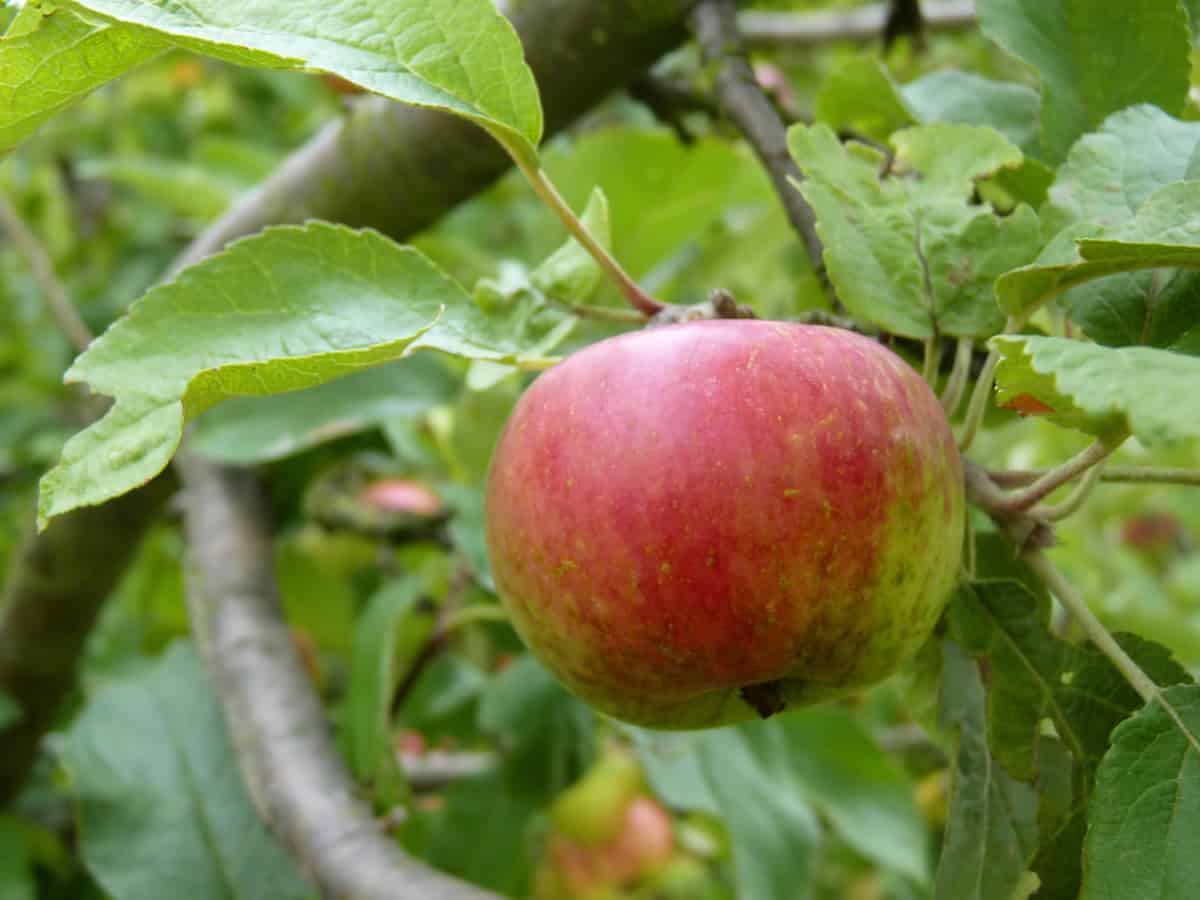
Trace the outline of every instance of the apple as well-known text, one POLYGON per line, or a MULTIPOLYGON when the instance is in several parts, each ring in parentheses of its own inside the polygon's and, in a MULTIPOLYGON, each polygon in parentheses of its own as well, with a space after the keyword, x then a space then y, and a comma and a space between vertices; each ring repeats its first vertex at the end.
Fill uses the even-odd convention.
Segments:
POLYGON ((550 818, 556 832, 581 846, 595 846, 612 840, 620 831, 630 804, 643 788, 641 769, 636 758, 629 752, 617 746, 610 746, 579 780, 558 796, 550 811, 550 818))
POLYGON ((877 342, 841 329, 757 320, 712 320, 645 329, 593 344, 539 376, 520 398, 496 445, 486 486, 485 535, 495 582, 519 634, 548 669, 578 696, 610 716, 648 727, 679 729, 721 725, 851 693, 894 673, 929 636, 958 577, 965 519, 961 461, 940 403, 916 371, 877 342))

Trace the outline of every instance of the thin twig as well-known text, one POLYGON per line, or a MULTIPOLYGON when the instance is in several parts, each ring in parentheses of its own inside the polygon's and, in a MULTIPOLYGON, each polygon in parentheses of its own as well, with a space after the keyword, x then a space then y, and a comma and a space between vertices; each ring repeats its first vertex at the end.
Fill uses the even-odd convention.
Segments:
MULTIPOLYGON (((1148 466, 1114 466, 1105 466, 1099 477, 1101 482, 1110 483, 1151 483, 1174 484, 1189 486, 1200 486, 1200 470, 1184 468, 1148 466)), ((989 471, 990 478, 1001 487, 1019 487, 1030 484, 1045 474, 1047 470, 1007 470, 1007 471, 989 471)))
MULTIPOLYGON (((889 7, 883 3, 858 8, 801 13, 775 12, 745 12, 738 18, 742 32, 748 44, 754 47, 796 48, 813 47, 840 41, 874 41, 883 35, 889 7)), ((946 2, 925 0, 921 7, 926 32, 966 30, 975 27, 977 20, 974 4, 965 0, 946 2)))
POLYGON ((692 10, 691 23, 704 58, 715 69, 715 89, 720 109, 736 126, 753 149, 767 171, 791 223, 801 238, 813 267, 818 273, 824 272, 822 244, 816 230, 816 215, 795 186, 803 177, 788 151, 785 126, 777 110, 756 79, 742 47, 734 0, 701 0, 692 10))
POLYGON ((0 226, 26 260, 32 274, 51 312, 62 331, 78 352, 86 349, 94 337, 71 301, 65 288, 57 276, 49 255, 39 240, 30 230, 6 197, 0 194, 0 226))
POLYGON ((642 312, 636 309, 620 307, 607 307, 573 303, 555 298, 548 298, 554 305, 577 316, 595 320, 637 324, 644 324, 647 320, 647 316, 642 312))
POLYGON ((1044 504, 1036 506, 1031 510, 1031 514, 1049 522, 1056 522, 1068 517, 1076 512, 1083 504, 1099 481, 1104 469, 1104 462, 1101 461, 1085 472, 1083 476, 1064 500, 1057 504, 1044 504))
POLYGON ((923 356, 922 377, 931 388, 935 390, 940 360, 940 343, 936 337, 928 337, 923 342, 923 356))
POLYGON ((961 402, 969 376, 969 372, 974 350, 974 341, 970 338, 960 338, 957 342, 954 363, 940 400, 947 417, 952 417, 956 412, 961 402))
POLYGON ((1115 451, 1127 436, 1127 432, 1105 438, 1099 438, 1059 466, 1048 471, 1030 485, 1007 495, 998 509, 1005 512, 1011 512, 1029 510, 1055 490, 1100 463, 1115 451))

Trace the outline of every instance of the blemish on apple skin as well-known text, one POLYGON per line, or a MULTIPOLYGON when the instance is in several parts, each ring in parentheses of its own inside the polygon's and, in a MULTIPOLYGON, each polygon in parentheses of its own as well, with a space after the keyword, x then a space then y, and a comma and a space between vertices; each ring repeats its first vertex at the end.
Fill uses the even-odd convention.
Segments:
POLYGON ((578 568, 578 564, 574 560, 566 559, 561 562, 554 570, 554 575, 557 577, 561 577, 578 568))
POLYGON ((783 492, 784 498, 791 498, 796 496, 802 493, 801 489, 795 488, 786 488, 783 492))
POLYGON ((660 570, 663 575, 670 575, 672 568, 670 562, 663 562, 660 567, 660 570))

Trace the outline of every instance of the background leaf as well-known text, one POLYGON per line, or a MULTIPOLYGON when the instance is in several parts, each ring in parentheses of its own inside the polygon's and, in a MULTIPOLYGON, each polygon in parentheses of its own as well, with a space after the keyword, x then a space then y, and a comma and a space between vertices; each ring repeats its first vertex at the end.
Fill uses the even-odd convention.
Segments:
POLYGON ((37 886, 34 875, 33 862, 27 846, 24 831, 17 820, 6 817, 0 817, 0 900, 37 900, 37 886))
POLYGON ((877 747, 858 722, 836 707, 823 707, 769 720, 682 737, 641 732, 641 756, 650 784, 668 806, 717 814, 727 827, 733 848, 737 896, 773 900, 809 896, 811 874, 817 870, 820 835, 817 814, 826 818, 843 841, 876 864, 917 884, 928 882, 926 835, 914 805, 911 783, 877 747))
POLYGON ((860 134, 880 140, 886 140, 894 131, 917 123, 918 119, 908 105, 904 96, 882 61, 874 57, 860 56, 844 64, 829 74, 823 81, 816 97, 815 119, 837 130, 852 129, 860 134))
POLYGON ((553 798, 580 775, 593 758, 595 715, 565 691, 531 656, 524 655, 489 683, 479 705, 478 724, 481 731, 495 735, 506 749, 504 760, 498 768, 454 785, 447 794, 445 810, 435 818, 427 856, 438 867, 489 888, 516 896, 526 896, 537 845, 535 837, 536 816, 553 798))
POLYGON ((394 807, 401 799, 401 790, 404 784, 393 743, 391 705, 396 686, 436 627, 436 610, 420 608, 421 582, 414 577, 390 582, 376 592, 359 618, 356 630, 346 703, 343 732, 353 771, 359 781, 373 787, 376 801, 383 809, 394 807))
POLYGON ((980 0, 979 11, 983 33, 1030 66, 1042 82, 1042 147, 1049 161, 1061 160, 1077 137, 1097 127, 1108 114, 1139 103, 1150 102, 1173 114, 1181 111, 1188 88, 1190 31, 1184 8, 1175 0, 1134 0, 1130 2, 1090 4, 1061 0, 980 0))
POLYGON ((62 758, 77 802, 84 860, 99 883, 119 900, 161 900, 163 884, 194 900, 288 900, 315 896, 260 822, 243 785, 221 713, 191 646, 174 644, 156 665, 136 676, 117 681, 94 697, 69 731, 62 758))
POLYGON ((250 464, 283 458, 327 441, 386 424, 395 426, 412 420, 451 397, 457 385, 451 373, 434 355, 419 354, 392 363, 376 366, 307 390, 268 397, 233 398, 202 414, 195 423, 190 439, 192 448, 211 458, 235 464, 250 464))
POLYGON ((973 73, 947 69, 929 73, 902 86, 899 91, 920 122, 953 122, 994 128, 1026 154, 1036 156, 1039 148, 1038 121, 1040 98, 1034 90, 1022 84, 994 80, 973 73))
POLYGON ((425 0, 354 0, 334 6, 314 0, 276 0, 234 7, 216 0, 194 0, 185 5, 158 0, 79 0, 79 5, 109 19, 148 28, 185 47, 241 65, 290 68, 299 66, 324 71, 400 102, 442 109, 475 121, 533 165, 542 130, 541 106, 535 83, 514 30, 490 0, 457 0, 453 3, 430 3, 425 0))

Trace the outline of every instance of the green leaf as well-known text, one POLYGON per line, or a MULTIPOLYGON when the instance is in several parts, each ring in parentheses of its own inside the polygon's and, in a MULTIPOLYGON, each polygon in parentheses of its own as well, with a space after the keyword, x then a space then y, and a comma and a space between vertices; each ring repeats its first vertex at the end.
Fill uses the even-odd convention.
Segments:
POLYGON ((828 272, 842 302, 854 316, 877 324, 890 333, 922 339, 937 335, 986 336, 1000 330, 1004 319, 992 293, 995 277, 1033 257, 1041 241, 1037 215, 1023 205, 1008 217, 998 217, 987 207, 967 204, 977 178, 1021 162, 1021 153, 997 132, 989 128, 944 123, 903 130, 891 137, 897 149, 897 167, 920 170, 923 178, 879 178, 883 159, 843 146, 826 126, 794 127, 789 131, 789 149, 808 179, 798 187, 816 211, 828 272))
MULTIPOLYGON (((1123 205, 1110 212, 1110 218, 1119 220, 1106 227, 1094 222, 1078 223, 1064 227, 1032 263, 1004 274, 996 281, 996 293, 1001 306, 1012 315, 1026 317, 1051 298, 1091 281, 1120 273, 1177 266, 1200 268, 1200 216, 1196 211, 1200 196, 1200 181, 1174 182, 1145 197, 1132 216, 1128 216, 1123 205)), ((1073 310, 1085 310, 1105 296, 1102 290, 1084 294, 1076 290, 1070 301, 1073 310)))
POLYGON ((1162 700, 1150 704, 1114 730, 1111 750, 1105 756, 1097 776, 1095 794, 1089 810, 1081 900, 1139 897, 1183 900, 1193 895, 1200 880, 1200 855, 1195 854, 1195 836, 1200 820, 1200 687, 1189 685, 1165 689, 1162 700))
MULTIPOLYGON (((1087 806, 1096 769, 1108 748, 1112 728, 1142 705, 1142 700, 1111 662, 1094 645, 1063 643, 1048 631, 1049 607, 1014 581, 977 582, 959 592, 951 611, 953 633, 973 655, 986 657, 990 678, 987 700, 988 742, 994 757, 1018 780, 1035 784, 1042 796, 1039 819, 1043 837, 1034 864, 1048 897, 1077 897, 1081 875, 1079 865, 1087 806), (1054 724, 1054 736, 1048 735, 1042 725, 1047 719, 1054 724)), ((1158 683, 1166 685, 1192 681, 1189 675, 1162 646, 1131 635, 1118 635, 1122 647, 1158 683)))
POLYGON ((13 147, 53 115, 97 87, 163 52, 168 46, 161 37, 143 28, 100 21, 91 16, 82 16, 65 7, 43 7, 38 15, 38 4, 27 4, 23 11, 24 19, 19 32, 11 32, 0 39, 0 153, 13 147))
POLYGON ((787 760, 791 778, 848 845, 883 868, 903 874, 917 883, 929 883, 927 832, 913 801, 912 784, 854 717, 837 706, 824 706, 779 718, 775 726, 781 730, 790 749, 787 760))
POLYGON ((536 166, 536 148, 542 133, 542 114, 536 84, 526 64, 516 32, 490 0, 456 0, 452 3, 423 0, 352 0, 332 6, 319 0, 274 0, 246 5, 231 5, 220 0, 191 0, 187 5, 160 0, 79 0, 79 5, 110 19, 151 29, 184 47, 242 65, 321 70, 400 102, 444 110, 477 122, 528 164, 536 166))
POLYGON ((176 281, 151 290, 78 358, 65 377, 117 399, 108 415, 66 443, 60 463, 41 480, 39 523, 76 507, 100 503, 148 481, 168 463, 180 441, 185 422, 227 397, 265 395, 312 387, 427 347, 463 357, 519 363, 524 354, 509 340, 496 334, 493 323, 473 304, 462 289, 415 250, 396 245, 379 234, 313 222, 305 227, 276 227, 231 245, 227 250, 181 273, 176 281))
POLYGON ((1060 425, 1100 436, 1127 428, 1145 444, 1166 444, 1179 439, 1200 437, 1200 398, 1181 388, 1200 380, 1200 359, 1166 350, 1140 347, 1110 348, 1063 338, 1005 335, 992 338, 992 346, 1000 352, 1001 360, 997 369, 998 404, 1002 406, 1025 393, 1052 408, 1046 417, 1060 425))
MULTIPOLYGON (((597 262, 574 238, 570 238, 559 248, 530 273, 530 281, 533 286, 549 297, 569 303, 583 303, 589 299, 601 281, 603 274, 597 262)), ((607 198, 601 188, 596 187, 581 218, 584 226, 605 249, 611 249, 611 231, 607 198)))
POLYGON ((576 780, 592 761, 595 738, 595 714, 568 693, 530 656, 525 654, 488 683, 478 709, 478 729, 498 738, 506 749, 502 765, 486 774, 457 783, 447 794, 445 811, 435 824, 428 855, 437 867, 483 886, 514 896, 528 896, 528 879, 533 863, 530 829, 535 815, 569 784, 576 780), (463 847, 471 847, 473 852, 463 853, 463 847))
POLYGON ((183 643, 174 645, 155 665, 130 678, 116 680, 90 700, 67 734, 62 757, 75 799, 81 836, 81 853, 90 872, 107 892, 124 900, 161 900, 164 884, 182 896, 198 900, 311 898, 315 895, 260 822, 244 787, 222 714, 194 651, 183 643))
POLYGON ((1068 0, 980 0, 979 12, 983 33, 1036 71, 1042 83, 1042 147, 1049 161, 1062 160, 1075 139, 1097 127, 1108 114, 1139 103, 1152 103, 1173 114, 1182 110, 1189 85, 1190 30, 1186 14, 1178 0, 1141 0, 1100 6, 1068 0))
MULTIPOLYGON (((673 253, 702 237, 735 208, 777 204, 769 180, 747 152, 723 140, 705 139, 684 146, 666 129, 640 129, 625 127, 600 130, 546 153, 545 168, 573 208, 583 208, 597 184, 604 190, 610 208, 612 251, 634 278, 646 278, 673 253)), ((561 226, 544 213, 551 236, 545 246, 549 247, 561 240, 561 226)))
POLYGON ((201 166, 175 160, 147 158, 113 158, 88 160, 79 167, 79 176, 83 178, 101 178, 116 184, 127 186, 180 215, 204 221, 216 218, 226 209, 236 195, 236 185, 201 166))
POLYGON ((884 140, 897 130, 917 123, 918 119, 908 105, 904 96, 882 61, 872 56, 862 56, 851 60, 829 74, 822 83, 815 100, 815 119, 837 130, 849 128, 868 137, 884 140))
POLYGON ((953 122, 994 128, 1025 153, 1036 155, 1039 146, 1038 133, 1039 96, 1033 89, 1021 84, 993 80, 971 73, 949 69, 933 72, 904 85, 900 90, 905 102, 920 122, 953 122))
MULTIPOLYGON (((993 753, 1014 777, 1031 783, 1037 776, 1042 721, 1049 717, 1061 742, 1083 768, 1086 783, 1108 746, 1108 735, 1119 722, 1142 705, 1139 696, 1101 652, 1091 644, 1066 644, 1049 632, 1048 608, 1015 581, 976 582, 959 593, 952 613, 956 634, 971 653, 988 657, 992 675, 988 697, 989 738, 993 753)), ((1132 635, 1122 635, 1121 644, 1158 684, 1174 684, 1192 681, 1186 670, 1172 659, 1167 649, 1132 635)))
POLYGON ((815 851, 820 838, 817 814, 822 815, 849 846, 884 868, 920 883, 928 883, 926 834, 913 802, 912 785, 854 720, 843 710, 827 707, 685 737, 642 732, 641 757, 650 785, 670 807, 714 813, 724 821, 733 845, 738 897, 786 900, 810 895, 798 889, 816 863, 815 851))
POLYGON ((436 627, 436 611, 420 607, 421 582, 413 577, 386 583, 371 599, 359 620, 355 636, 348 690, 346 716, 342 722, 352 768, 357 778, 375 788, 375 799, 381 808, 392 808, 401 800, 404 777, 399 768, 393 744, 391 713, 392 698, 400 678, 411 666, 436 627))
POLYGON ((1011 778, 992 757, 986 739, 985 692, 977 666, 953 640, 943 643, 944 659, 940 721, 944 728, 957 735, 947 825, 935 883, 935 897, 957 900, 1013 900, 1036 846, 1037 796, 1033 789, 1011 778))
POLYGON ((811 896, 819 822, 807 800, 788 781, 774 781, 772 774, 786 778, 788 748, 774 739, 779 733, 734 728, 716 731, 699 747, 699 764, 732 841, 736 895, 743 900, 802 900, 811 896))
POLYGON ((23 715, 22 707, 10 696, 6 693, 0 690, 0 731, 2 731, 20 720, 23 715))
POLYGON ((1110 115, 1095 133, 1085 135, 1073 146, 1050 191, 1050 199, 1042 213, 1047 235, 1054 235, 1069 225, 1080 223, 1095 227, 1112 227, 1128 221, 1151 195, 1171 183, 1200 177, 1200 123, 1181 121, 1151 105, 1139 105, 1110 115))
POLYGON ((37 884, 35 880, 33 862, 21 823, 16 819, 0 816, 0 900, 37 900, 37 884))
POLYGON ((243 465, 281 459, 328 441, 383 425, 413 420, 451 397, 458 384, 445 366, 432 355, 420 354, 392 363, 373 367, 308 390, 268 397, 234 398, 200 415, 189 438, 191 448, 212 459, 243 465))

